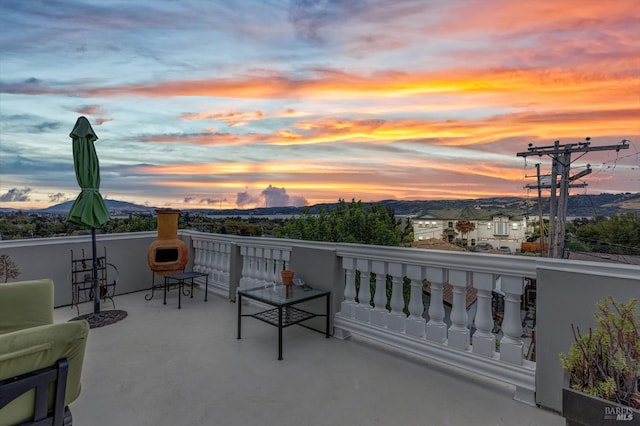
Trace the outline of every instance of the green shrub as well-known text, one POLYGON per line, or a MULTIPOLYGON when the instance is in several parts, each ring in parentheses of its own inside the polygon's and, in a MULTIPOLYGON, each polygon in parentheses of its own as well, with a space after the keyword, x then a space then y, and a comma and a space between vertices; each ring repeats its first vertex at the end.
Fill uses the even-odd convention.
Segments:
POLYGON ((635 408, 640 410, 640 340, 639 335, 640 317, 636 312, 637 299, 632 299, 626 304, 618 302, 610 295, 596 304, 597 310, 594 315, 597 325, 594 330, 590 329, 588 334, 581 334, 578 328, 571 325, 575 340, 567 354, 560 354, 561 365, 569 375, 571 388, 581 392, 635 408))

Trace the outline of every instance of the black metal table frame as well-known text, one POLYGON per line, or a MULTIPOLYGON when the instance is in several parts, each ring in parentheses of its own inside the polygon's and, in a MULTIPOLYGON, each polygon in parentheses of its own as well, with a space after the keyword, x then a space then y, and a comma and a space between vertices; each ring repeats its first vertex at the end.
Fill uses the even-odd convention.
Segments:
POLYGON ((326 338, 330 338, 330 298, 331 292, 327 291, 315 294, 305 298, 293 300, 288 302, 280 303, 256 296, 250 293, 252 289, 238 290, 236 303, 238 304, 238 332, 237 339, 241 339, 241 317, 251 317, 272 325, 278 327, 278 360, 282 360, 283 347, 282 343, 283 333, 283 329, 292 325, 299 325, 306 328, 320 333, 324 333, 326 338), (301 303, 323 297, 325 297, 326 310, 326 314, 318 314, 294 307, 293 306, 301 303), (242 298, 244 297, 264 303, 275 307, 273 308, 251 314, 242 314, 242 298), (319 330, 302 323, 302 322, 317 317, 326 317, 326 331, 319 330))
POLYGON ((178 292, 179 300, 178 309, 181 309, 181 298, 182 294, 191 298, 193 298, 193 292, 194 278, 201 277, 205 277, 205 302, 208 301, 208 274, 199 272, 183 272, 181 273, 164 276, 164 293, 163 304, 166 304, 166 300, 167 292, 171 286, 178 286, 178 292), (190 279, 191 281, 187 284, 191 286, 191 288, 187 293, 185 289, 185 281, 190 279), (173 280, 177 282, 173 283, 169 282, 169 280, 173 280))

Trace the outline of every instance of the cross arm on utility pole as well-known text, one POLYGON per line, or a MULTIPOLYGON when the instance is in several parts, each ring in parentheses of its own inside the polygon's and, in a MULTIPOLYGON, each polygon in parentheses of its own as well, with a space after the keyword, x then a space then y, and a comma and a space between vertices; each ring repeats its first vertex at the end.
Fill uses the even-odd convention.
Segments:
MULTIPOLYGON (((535 189, 539 188, 544 189, 549 189, 553 186, 549 184, 535 185, 528 184, 523 188, 530 189, 535 189)), ((588 184, 586 183, 581 183, 579 184, 570 184, 569 183, 568 188, 583 188, 588 186, 588 184)))
POLYGON ((536 155, 540 156, 545 155, 551 155, 555 156, 570 153, 616 150, 616 152, 622 149, 629 149, 628 140, 624 139, 619 144, 603 146, 591 146, 591 142, 583 142, 570 144, 560 145, 557 140, 555 145, 549 146, 537 147, 530 143, 527 151, 517 153, 517 157, 527 157, 532 155, 536 155))
MULTIPOLYGON (((570 177, 569 178, 570 181, 573 181, 581 178, 591 173, 592 173, 592 169, 591 169, 589 164, 587 164, 587 168, 584 170, 570 177)), ((568 186, 571 187, 571 186, 572 185, 568 186)))

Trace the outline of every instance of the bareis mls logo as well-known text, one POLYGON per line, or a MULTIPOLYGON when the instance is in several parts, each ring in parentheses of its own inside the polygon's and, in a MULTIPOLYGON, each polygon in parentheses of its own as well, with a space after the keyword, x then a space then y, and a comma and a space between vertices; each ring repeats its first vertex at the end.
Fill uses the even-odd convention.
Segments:
POLYGON ((607 420, 629 421, 633 420, 633 413, 630 407, 604 407, 604 419, 607 420))

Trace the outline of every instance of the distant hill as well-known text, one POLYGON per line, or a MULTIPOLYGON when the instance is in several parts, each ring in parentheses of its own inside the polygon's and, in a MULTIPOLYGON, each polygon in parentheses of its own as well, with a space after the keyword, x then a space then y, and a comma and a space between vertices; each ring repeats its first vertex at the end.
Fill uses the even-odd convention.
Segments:
MULTIPOLYGON (((107 199, 105 199, 105 203, 110 213, 115 214, 144 213, 153 213, 156 207, 150 207, 122 201, 107 199)), ((44 209, 36 210, 37 212, 45 214, 51 214, 66 215, 69 211, 74 201, 74 200, 64 202, 44 209)))
MULTIPOLYGON (((396 200, 384 200, 377 202, 384 206, 392 207, 396 215, 405 216, 418 216, 429 210, 437 210, 450 208, 461 209, 470 206, 477 206, 487 209, 495 209, 502 208, 521 211, 532 216, 537 216, 538 209, 537 197, 524 198, 520 197, 495 197, 491 198, 456 200, 414 200, 410 201, 396 200)), ((622 193, 620 194, 600 194, 596 195, 582 194, 569 196, 567 217, 591 217, 599 215, 607 216, 629 212, 640 214, 640 193, 622 193)), ((236 216, 255 215, 285 215, 302 214, 304 207, 277 207, 246 209, 181 209, 192 214, 236 216)), ((139 214, 153 214, 157 207, 147 206, 115 200, 105 199, 108 210, 114 215, 139 214)), ((68 201, 45 209, 33 210, 34 213, 64 215, 68 213, 73 201, 68 201)), ((330 208, 338 204, 335 203, 308 206, 310 213, 316 213, 322 208, 330 208)), ((543 210, 544 214, 549 213, 549 198, 542 198, 543 210)), ((11 211, 16 209, 0 209, 4 211, 11 211)))
MULTIPOLYGON (((537 197, 526 198, 520 197, 494 197, 492 198, 456 200, 414 200, 410 201, 396 200, 384 200, 377 202, 384 206, 392 207, 396 215, 405 216, 418 216, 429 210, 437 210, 450 208, 461 209, 470 206, 478 206, 485 209, 496 209, 503 208, 511 210, 519 210, 532 216, 537 216, 538 212, 537 197)), ((569 197, 567 217, 593 217, 598 215, 607 216, 629 212, 640 214, 640 193, 626 193, 622 194, 605 194, 591 195, 587 194, 573 195, 569 197)), ((183 210, 191 213, 235 216, 250 215, 289 215, 302 213, 304 208, 300 207, 268 207, 270 208, 216 210, 208 209, 191 209, 183 210)), ((330 208, 337 205, 337 203, 310 205, 307 209, 312 213, 316 213, 322 208, 330 208)), ((549 198, 542 198, 543 214, 549 214, 549 198)), ((376 203, 363 203, 367 204, 378 204, 376 203)))

